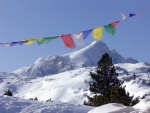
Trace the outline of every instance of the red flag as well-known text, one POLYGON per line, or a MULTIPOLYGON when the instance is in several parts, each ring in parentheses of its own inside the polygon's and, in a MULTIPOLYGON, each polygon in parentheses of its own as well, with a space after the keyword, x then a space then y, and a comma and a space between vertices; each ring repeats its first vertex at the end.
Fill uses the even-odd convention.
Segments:
POLYGON ((113 26, 114 27, 121 21, 117 21, 110 24, 113 26))
POLYGON ((61 37, 64 43, 67 48, 71 48, 71 49, 75 48, 75 44, 72 38, 71 34, 65 35, 67 34, 62 34, 61 37))

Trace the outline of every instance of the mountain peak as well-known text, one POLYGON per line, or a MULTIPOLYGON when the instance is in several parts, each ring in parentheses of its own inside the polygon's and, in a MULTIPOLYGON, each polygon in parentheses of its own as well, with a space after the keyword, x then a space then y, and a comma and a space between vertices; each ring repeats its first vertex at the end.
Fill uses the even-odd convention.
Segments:
POLYGON ((118 53, 114 50, 110 50, 106 44, 104 42, 100 41, 95 41, 93 42, 89 45, 82 49, 78 51, 76 51, 72 53, 66 55, 64 56, 69 56, 70 60, 71 58, 72 63, 76 63, 76 65, 80 67, 92 66, 96 66, 98 61, 104 53, 107 53, 112 57, 113 63, 138 63, 138 61, 131 58, 127 58, 127 59, 123 57, 118 53), (80 60, 80 65, 79 63, 80 60), (82 63, 82 66, 81 65, 82 63))
POLYGON ((54 55, 40 58, 33 64, 19 69, 15 71, 14 72, 14 73, 23 75, 38 76, 42 76, 59 73, 62 72, 69 70, 71 70, 83 67, 93 66, 97 66, 97 62, 100 60, 101 56, 105 53, 107 53, 112 57, 113 63, 137 63, 138 61, 131 58, 127 58, 127 59, 123 57, 118 53, 114 50, 110 50, 104 42, 100 41, 94 41, 89 45, 77 51, 64 55, 60 56, 56 56, 54 55))

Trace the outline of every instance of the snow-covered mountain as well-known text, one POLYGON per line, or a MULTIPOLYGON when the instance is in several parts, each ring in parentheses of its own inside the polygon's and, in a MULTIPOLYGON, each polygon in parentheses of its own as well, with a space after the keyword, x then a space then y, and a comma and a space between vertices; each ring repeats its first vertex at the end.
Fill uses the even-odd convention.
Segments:
MULTIPOLYGON (((91 71, 95 71, 96 67, 84 67, 78 69, 67 71, 49 76, 39 77, 32 78, 27 76, 23 76, 12 74, 1 73, 0 76, 1 80, 0 87, 0 91, 3 92, 8 88, 13 90, 15 96, 18 97, 26 99, 33 98, 37 97, 40 100, 45 100, 45 101, 51 98, 52 100, 57 101, 67 102, 75 104, 82 104, 85 99, 86 95, 90 95, 89 88, 90 77, 89 74, 91 71)), ((136 96, 142 96, 146 94, 149 95, 150 87, 146 87, 150 85, 150 78, 148 74, 150 73, 150 64, 144 63, 138 63, 134 64, 128 63, 121 63, 119 64, 115 64, 115 65, 120 76, 118 78, 125 82, 124 83, 126 86, 126 90, 135 95, 136 96), (136 80, 133 79, 133 74, 135 73, 136 75, 136 80), (142 87, 142 90, 138 90, 141 89, 142 87), (129 90, 132 89, 131 91, 129 90)))
POLYGON ((92 107, 89 107, 81 105, 86 98, 86 95, 90 95, 89 88, 90 77, 89 74, 90 71, 95 71, 96 67, 85 67, 64 72, 57 74, 52 75, 50 76, 38 77, 32 78, 28 76, 23 76, 14 74, 4 73, 0 73, 0 94, 2 95, 7 89, 11 89, 12 92, 13 90, 13 96, 15 96, 11 99, 4 96, 0 96, 1 101, 0 102, 0 110, 5 112, 18 111, 26 112, 28 109, 31 112, 35 111, 38 112, 48 113, 49 112, 53 113, 57 112, 64 113, 71 113, 78 112, 87 113, 88 110, 89 112, 90 113, 97 113, 97 111, 101 110, 105 113, 111 112, 114 113, 119 113, 124 112, 131 113, 144 111, 140 113, 150 112, 150 100, 150 79, 149 75, 150 71, 150 64, 148 63, 134 63, 136 64, 128 63, 120 63, 115 65, 119 74, 119 79, 123 80, 124 81, 124 85, 126 85, 126 89, 131 95, 135 95, 135 97, 140 96, 146 95, 145 99, 141 100, 141 102, 133 107, 126 107, 122 105, 118 104, 110 104, 102 106, 98 108, 93 109, 92 107), (37 97, 39 101, 37 102, 29 100, 30 98, 34 98, 37 97), (137 74, 136 75, 136 79, 134 81, 133 77, 133 73, 137 74), (106 108, 111 106, 112 109, 111 109, 107 112, 106 108), (50 99, 54 102, 45 102, 50 99), (16 106, 18 106, 17 109, 16 108, 15 110, 16 106), (14 98, 15 97, 20 97, 18 98, 14 98), (23 99, 18 99, 21 98, 23 99))
POLYGON ((103 42, 94 42, 86 47, 78 51, 61 56, 53 56, 43 57, 39 59, 32 65, 16 70, 15 73, 10 73, 0 72, 0 112, 4 113, 15 112, 24 112, 55 113, 73 113, 78 112, 87 113, 97 113, 99 110, 105 113, 111 112, 114 113, 126 112, 130 113, 139 112, 150 112, 150 105, 149 107, 150 99, 150 63, 137 63, 137 61, 131 58, 127 59, 124 58, 114 50, 110 50, 103 42), (115 104, 113 103, 109 104, 93 109, 93 107, 83 105, 84 100, 86 100, 86 95, 91 95, 91 92, 89 90, 89 83, 91 80, 89 73, 95 71, 97 62, 105 52, 109 53, 112 58, 114 63, 118 63, 115 66, 119 74, 119 78, 125 83, 122 85, 126 85, 126 90, 136 97, 138 96, 143 97, 141 96, 146 96, 146 98, 141 100, 141 102, 136 105, 132 107, 127 107, 123 105, 119 104, 115 104), (9 97, 3 96, 4 92, 9 88, 13 93, 13 97, 9 97), (29 100, 30 98, 34 98, 37 97, 38 101, 29 100), (134 81, 133 76, 134 72, 136 74, 136 78, 134 81), (106 108, 111 107, 112 109, 107 111, 106 108), (33 75, 34 76, 21 76, 24 75, 33 75))
POLYGON ((51 56, 39 58, 34 64, 19 69, 11 73, 0 72, 0 113, 27 113, 25 112, 34 113, 94 113, 99 113, 99 111, 106 113, 124 113, 122 112, 131 113, 149 113, 150 111, 150 63, 138 63, 138 61, 131 58, 127 58, 127 59, 123 57, 118 53, 114 50, 110 50, 104 43, 99 41, 97 42, 95 41, 88 46, 78 51, 73 52, 65 55, 59 56, 51 56), (136 97, 141 96, 139 97, 145 96, 146 98, 141 100, 138 104, 132 107, 127 107, 123 105, 116 103, 112 103, 101 106, 96 108, 89 106, 84 106, 82 101, 86 100, 86 95, 91 95, 91 92, 89 90, 89 83, 91 80, 89 74, 92 70, 93 73, 96 69, 97 62, 101 57, 103 53, 108 53, 112 58, 118 73, 119 73, 119 79, 123 81, 126 86, 126 90, 132 95, 136 97), (8 97, 3 95, 8 88, 13 92, 13 97, 8 97), (37 97, 38 101, 30 100, 30 98, 34 98, 37 97), (133 74, 136 73, 136 79, 134 80, 133 74), (21 76, 25 74, 27 76, 21 76))
POLYGON ((98 41, 94 41, 88 46, 78 51, 73 52, 65 55, 59 56, 54 56, 56 55, 44 57, 38 59, 34 64, 27 66, 24 67, 17 70, 12 73, 15 73, 21 75, 39 76, 39 77, 52 74, 55 74, 69 70, 77 69, 82 67, 95 66, 96 66, 98 61, 104 53, 108 53, 112 58, 113 59, 113 63, 137 63, 138 61, 134 59, 130 58, 127 58, 127 59, 123 57, 118 53, 114 50, 110 50, 104 42, 98 41))

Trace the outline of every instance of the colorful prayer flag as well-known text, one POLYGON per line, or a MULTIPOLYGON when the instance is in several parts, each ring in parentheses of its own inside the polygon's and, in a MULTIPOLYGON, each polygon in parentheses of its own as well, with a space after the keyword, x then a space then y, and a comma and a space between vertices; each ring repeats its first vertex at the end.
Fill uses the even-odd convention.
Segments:
POLYGON ((130 12, 129 17, 132 17, 136 15, 136 14, 131 13, 130 12))
POLYGON ((119 14, 122 16, 122 20, 125 20, 127 18, 125 14, 121 13, 119 14))
POLYGON ((56 39, 60 36, 54 36, 52 37, 45 37, 45 43, 48 44, 51 40, 56 39))
POLYGON ((78 45, 83 45, 83 33, 81 31, 80 33, 74 34, 72 34, 72 38, 76 41, 78 45))
POLYGON ((113 36, 116 32, 116 28, 114 27, 121 21, 118 21, 114 22, 110 24, 104 26, 105 30, 107 34, 112 34, 113 36))
POLYGON ((84 31, 83 30, 83 35, 84 39, 91 33, 93 29, 88 30, 84 31))
POLYGON ((104 27, 107 34, 112 34, 113 36, 116 32, 116 28, 110 24, 106 25, 104 27))
POLYGON ((75 48, 75 44, 72 38, 71 34, 65 35, 67 34, 62 34, 61 36, 61 40, 62 39, 64 43, 67 48, 71 48, 71 49, 75 48))
POLYGON ((10 47, 10 43, 0 43, 0 46, 3 47, 10 47))
MULTIPOLYGON (((25 43, 28 45, 29 45, 36 41, 38 44, 39 45, 43 44, 44 43, 48 44, 51 40, 56 39, 59 37, 61 37, 61 38, 63 41, 66 47, 74 49, 72 48, 75 48, 75 44, 74 42, 75 40, 78 45, 83 45, 84 42, 83 41, 93 30, 93 35, 94 39, 99 40, 103 37, 103 27, 99 27, 97 28, 96 28, 88 30, 83 31, 79 33, 69 34, 63 34, 60 36, 46 37, 38 38, 34 39, 30 39, 24 40, 17 42, 4 43, 0 43, 0 46, 12 46, 17 44, 21 45, 25 43)), ((110 24, 104 26, 105 30, 107 34, 112 34, 113 36, 116 32, 116 30, 115 26, 121 21, 118 21, 114 22, 110 24)), ((126 16, 122 13, 120 13, 124 20, 125 18, 126 20, 126 16)), ((135 16, 135 14, 131 13, 130 13, 129 17, 135 16)))
POLYGON ((28 39, 26 43, 28 45, 29 45, 36 41, 38 39, 28 39))
POLYGON ((93 30, 93 35, 94 39, 99 40, 101 39, 103 35, 102 34, 103 27, 99 27, 94 29, 93 30))
POLYGON ((39 45, 40 45, 44 43, 48 44, 51 40, 58 38, 60 36, 54 36, 52 37, 45 37, 37 39, 38 46, 39 45))
POLYGON ((17 44, 21 45, 27 42, 28 41, 20 41, 18 42, 12 42, 11 41, 10 46, 13 46, 17 44))
POLYGON ((44 43, 45 42, 45 38, 41 38, 37 39, 38 46, 39 45, 40 45, 44 43))
POLYGON ((117 21, 110 24, 113 26, 114 27, 121 21, 117 21))

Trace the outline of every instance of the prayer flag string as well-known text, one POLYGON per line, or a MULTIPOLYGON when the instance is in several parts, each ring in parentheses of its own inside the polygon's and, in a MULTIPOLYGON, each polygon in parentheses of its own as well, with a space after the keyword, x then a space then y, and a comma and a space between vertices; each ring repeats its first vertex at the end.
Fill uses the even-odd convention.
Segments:
POLYGON ((70 34, 63 34, 60 36, 45 37, 39 38, 34 38, 22 40, 17 42, 1 43, 0 42, 0 47, 10 47, 16 45, 24 45, 22 44, 30 45, 35 42, 39 45, 44 44, 42 43, 48 44, 51 40, 56 39, 60 37, 64 43, 67 48, 71 48, 72 49, 76 47, 75 42, 79 45, 83 45, 84 43, 84 38, 85 40, 92 31, 93 33, 93 38, 96 40, 101 40, 103 36, 103 28, 106 32, 106 34, 109 34, 114 35, 116 32, 116 25, 121 21, 126 19, 130 17, 139 16, 140 13, 134 14, 135 13, 130 13, 128 17, 125 14, 121 13, 120 14, 122 17, 122 19, 111 23, 103 26, 99 26, 99 27, 83 31, 78 33, 70 34))

